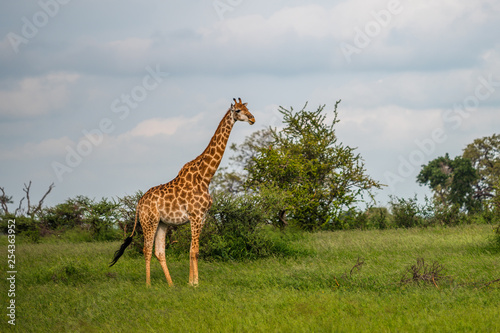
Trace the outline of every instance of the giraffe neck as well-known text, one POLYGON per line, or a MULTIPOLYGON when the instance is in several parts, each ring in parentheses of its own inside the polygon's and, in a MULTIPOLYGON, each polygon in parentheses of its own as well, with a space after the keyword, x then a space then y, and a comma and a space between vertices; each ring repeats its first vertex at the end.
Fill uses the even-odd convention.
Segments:
POLYGON ((199 175, 207 187, 218 168, 222 159, 231 131, 235 122, 231 114, 231 110, 228 110, 223 118, 205 150, 197 159, 199 163, 199 175))

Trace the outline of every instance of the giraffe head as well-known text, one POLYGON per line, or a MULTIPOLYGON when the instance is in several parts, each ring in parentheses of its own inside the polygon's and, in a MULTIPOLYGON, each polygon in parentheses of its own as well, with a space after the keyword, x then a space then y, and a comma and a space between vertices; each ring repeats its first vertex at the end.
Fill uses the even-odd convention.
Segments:
POLYGON ((231 105, 231 110, 233 117, 234 121, 245 121, 252 125, 255 123, 255 119, 253 115, 248 111, 247 107, 247 103, 242 103, 241 98, 238 98, 238 102, 234 97, 233 99, 235 103, 231 105))

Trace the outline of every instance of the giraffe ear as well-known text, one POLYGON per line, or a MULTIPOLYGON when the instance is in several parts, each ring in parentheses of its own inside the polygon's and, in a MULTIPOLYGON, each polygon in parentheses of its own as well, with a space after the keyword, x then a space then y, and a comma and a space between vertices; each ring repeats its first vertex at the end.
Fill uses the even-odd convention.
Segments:
POLYGON ((243 106, 247 106, 248 103, 243 103, 243 106))

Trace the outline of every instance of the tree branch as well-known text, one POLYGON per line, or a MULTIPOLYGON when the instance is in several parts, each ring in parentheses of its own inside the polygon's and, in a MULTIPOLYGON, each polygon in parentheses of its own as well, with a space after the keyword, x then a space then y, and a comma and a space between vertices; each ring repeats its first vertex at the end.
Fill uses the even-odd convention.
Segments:
POLYGON ((18 213, 18 212, 22 211, 22 203, 25 198, 24 197, 20 200, 18 208, 15 210, 14 215, 15 216, 19 216, 17 215, 18 213))
POLYGON ((47 196, 55 186, 54 183, 52 183, 47 191, 44 195, 39 202, 38 206, 35 209, 32 213, 33 215, 37 213, 37 212, 41 210, 43 202, 47 196))
MULTIPOLYGON (((25 196, 27 200, 27 208, 26 215, 33 216, 38 212, 41 210, 43 203, 44 200, 54 187, 54 183, 52 183, 47 191, 39 201, 38 205, 33 209, 33 206, 31 205, 30 194, 30 189, 33 181, 29 181, 28 185, 24 184, 25 187, 24 187, 23 191, 25 192, 25 196)), ((21 201, 19 207, 16 211, 21 210, 21 206, 22 200, 21 201)))
POLYGON ((30 180, 28 185, 24 184, 24 189, 22 190, 26 193, 25 194, 27 201, 27 215, 30 215, 31 209, 30 198, 29 194, 30 188, 32 183, 31 180, 30 180))
POLYGON ((5 214, 9 214, 7 203, 9 203, 10 199, 6 194, 3 187, 0 187, 0 191, 2 192, 1 202, 2 208, 5 214))

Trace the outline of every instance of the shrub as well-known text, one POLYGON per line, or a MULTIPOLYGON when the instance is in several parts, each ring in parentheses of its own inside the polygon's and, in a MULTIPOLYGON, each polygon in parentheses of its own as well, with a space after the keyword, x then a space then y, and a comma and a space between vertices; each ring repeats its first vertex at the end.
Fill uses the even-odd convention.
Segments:
POLYGON ((350 214, 346 214, 346 217, 348 217, 346 222, 345 227, 351 229, 360 229, 364 230, 370 228, 369 223, 369 217, 367 213, 367 212, 362 211, 358 211, 353 209, 348 213, 350 214))
POLYGON ((433 213, 432 220, 431 224, 438 225, 454 226, 458 225, 462 223, 466 220, 465 214, 460 211, 460 206, 456 205, 447 206, 442 204, 435 204, 433 207, 433 213))
POLYGON ((354 209, 352 209, 342 214, 337 220, 336 224, 327 225, 324 229, 329 230, 335 229, 339 230, 356 229, 368 230, 369 229, 385 229, 391 227, 391 215, 386 207, 370 207, 362 211, 354 209))
POLYGON ((40 215, 40 225, 46 234, 51 230, 68 229, 76 227, 80 227, 84 224, 85 216, 84 217, 85 209, 84 201, 88 200, 86 197, 80 196, 73 199, 69 199, 65 202, 49 208, 45 208, 40 215))
POLYGON ((444 279, 449 277, 443 275, 442 273, 444 270, 444 266, 435 261, 430 265, 425 263, 424 258, 418 258, 416 264, 407 267, 400 281, 400 284, 406 284, 413 283, 420 284, 420 282, 429 283, 433 283, 436 288, 438 288, 437 281, 444 279))
POLYGON ((368 215, 369 225, 373 227, 372 228, 381 230, 389 228, 391 223, 389 210, 385 207, 371 207, 367 210, 366 214, 368 215))
POLYGON ((38 222, 35 217, 23 216, 15 216, 10 214, 8 215, 3 215, 0 220, 1 220, 0 228, 3 233, 8 233, 8 220, 15 220, 15 230, 17 235, 21 235, 27 240, 34 243, 38 243, 42 234, 40 226, 38 222))
POLYGON ((117 210, 118 204, 103 197, 99 202, 84 196, 77 196, 77 198, 69 199, 64 203, 43 210, 40 214, 40 218, 39 225, 44 235, 54 231, 63 231, 71 229, 84 230, 88 230, 94 240, 101 241, 119 239, 115 225, 120 217, 117 210))
MULTIPOLYGON (((289 242, 294 236, 291 231, 286 233, 280 232, 269 223, 273 210, 266 210, 266 205, 262 204, 262 198, 250 195, 245 197, 219 193, 214 196, 213 204, 208 213, 200 238, 200 257, 205 259, 230 260, 254 259, 276 255, 281 256, 295 255, 301 252, 292 248, 289 242)), ((172 238, 176 240, 171 247, 175 253, 188 253, 190 248, 191 236, 189 227, 175 229, 172 238)))
POLYGON ((478 223, 493 224, 500 222, 500 214, 496 210, 489 207, 485 207, 480 213, 476 214, 479 220, 478 223))
POLYGON ((103 198, 98 202, 91 200, 85 201, 86 215, 85 222, 89 227, 94 239, 98 241, 114 240, 119 239, 118 230, 114 227, 119 218, 116 210, 119 204, 109 201, 105 198, 103 198))
POLYGON ((408 199, 392 197, 391 198, 390 204, 393 216, 393 222, 396 227, 409 228, 415 227, 423 225, 423 219, 420 214, 420 208, 418 204, 416 196, 408 199))

